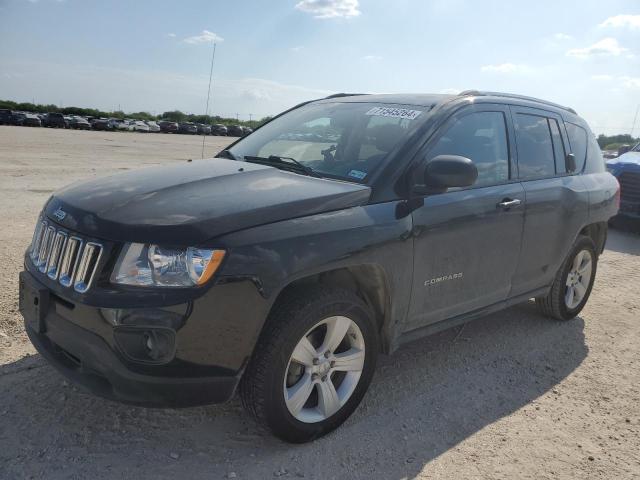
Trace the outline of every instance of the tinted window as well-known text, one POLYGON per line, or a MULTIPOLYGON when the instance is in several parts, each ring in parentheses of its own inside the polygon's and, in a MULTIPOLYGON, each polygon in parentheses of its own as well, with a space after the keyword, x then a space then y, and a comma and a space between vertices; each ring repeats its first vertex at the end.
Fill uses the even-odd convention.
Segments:
POLYGON ((439 155, 458 155, 472 159, 478 170, 478 178, 475 185, 484 186, 498 184, 509 179, 509 163, 508 148, 505 119, 503 112, 478 112, 469 114, 458 119, 445 132, 439 139, 429 153, 429 160, 439 155))
POLYGON ((575 170, 580 173, 583 169, 585 162, 587 150, 587 133, 583 128, 571 123, 566 123, 566 128, 572 152, 575 156, 577 169, 575 170))
POLYGON ((516 138, 518 155, 519 177, 528 179, 545 177, 555 175, 555 164, 553 147, 550 129, 547 117, 545 117, 523 114, 517 114, 517 119, 516 138))

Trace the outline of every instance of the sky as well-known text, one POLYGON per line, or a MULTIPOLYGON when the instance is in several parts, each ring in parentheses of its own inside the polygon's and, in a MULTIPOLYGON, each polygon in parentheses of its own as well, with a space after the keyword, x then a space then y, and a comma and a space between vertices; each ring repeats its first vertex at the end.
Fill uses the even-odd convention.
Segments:
MULTIPOLYGON (((211 54, 216 42, 210 113, 247 119, 275 114, 302 101, 338 92, 386 93, 455 93, 469 89, 510 92, 538 97, 572 107, 588 121, 596 134, 630 133, 640 100, 640 0, 523 1, 466 0, 153 0, 0 0, 0 99, 117 110, 160 112, 176 109, 191 113, 205 113, 211 54)), ((640 118, 636 119, 634 135, 640 135, 640 118)))

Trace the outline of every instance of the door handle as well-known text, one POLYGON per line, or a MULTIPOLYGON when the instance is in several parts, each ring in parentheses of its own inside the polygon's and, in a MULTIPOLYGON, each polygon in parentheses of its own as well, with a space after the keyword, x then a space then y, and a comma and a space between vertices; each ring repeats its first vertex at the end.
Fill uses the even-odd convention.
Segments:
POLYGON ((497 204, 497 207, 507 210, 511 208, 517 207, 521 205, 521 200, 517 199, 509 199, 507 198, 497 204))

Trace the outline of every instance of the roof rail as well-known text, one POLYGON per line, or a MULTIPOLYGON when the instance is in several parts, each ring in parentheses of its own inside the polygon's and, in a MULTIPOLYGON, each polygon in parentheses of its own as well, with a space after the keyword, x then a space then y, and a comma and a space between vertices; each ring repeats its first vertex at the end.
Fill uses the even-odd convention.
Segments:
POLYGON ((574 114, 577 114, 573 108, 568 107, 544 100, 533 97, 515 94, 496 92, 486 91, 470 90, 466 90, 459 93, 458 96, 492 96, 510 98, 518 99, 522 100, 526 100, 562 109, 570 112, 574 114))
POLYGON ((336 94, 332 94, 325 97, 323 98, 326 99, 337 98, 344 97, 355 96, 366 95, 368 94, 360 93, 334 93, 336 94))

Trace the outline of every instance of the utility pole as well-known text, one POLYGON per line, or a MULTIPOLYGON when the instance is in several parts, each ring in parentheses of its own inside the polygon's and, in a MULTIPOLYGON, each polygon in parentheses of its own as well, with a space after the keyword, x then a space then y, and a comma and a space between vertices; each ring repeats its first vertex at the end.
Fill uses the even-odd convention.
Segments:
MULTIPOLYGON (((210 71, 208 90, 207 99, 206 105, 205 116, 208 115, 209 107, 210 95, 211 91, 212 77, 214 63, 216 48, 216 42, 213 42, 213 48, 211 60, 210 71)), ((205 142, 206 135, 203 135, 201 158, 204 158, 204 154, 205 142)))

